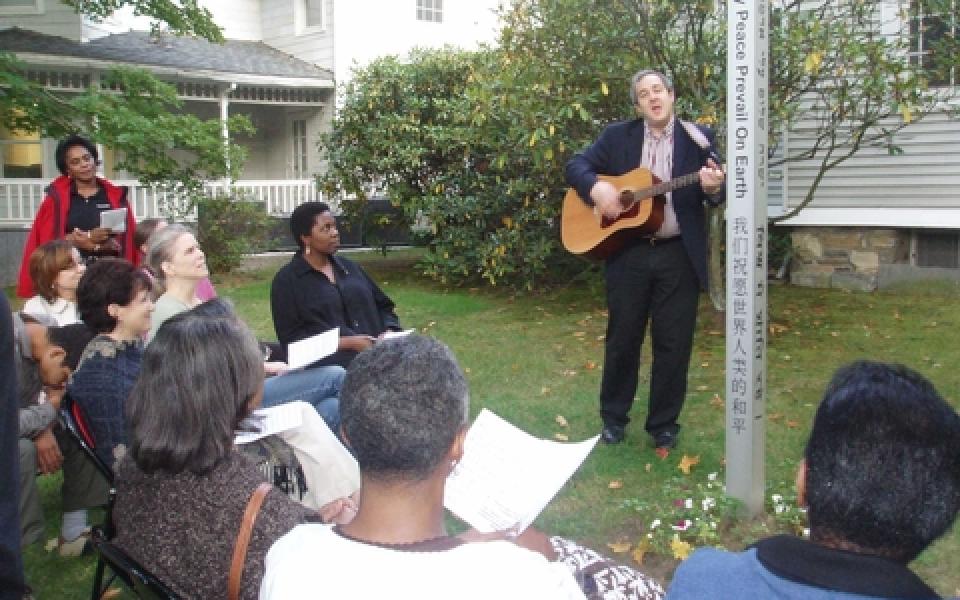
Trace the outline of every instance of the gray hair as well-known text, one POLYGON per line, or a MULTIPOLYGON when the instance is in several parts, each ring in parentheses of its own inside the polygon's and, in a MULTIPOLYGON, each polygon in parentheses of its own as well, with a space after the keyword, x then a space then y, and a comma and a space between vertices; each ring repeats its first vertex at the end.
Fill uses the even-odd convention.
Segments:
POLYGON ((229 311, 229 316, 210 317, 208 307, 202 306, 176 315, 162 325, 144 353, 140 374, 126 404, 131 456, 142 471, 176 473, 187 471, 201 475, 209 472, 232 451, 234 434, 252 411, 252 399, 260 392, 263 382, 262 355, 250 330, 229 311))
POLYGON ((411 335, 399 339, 379 342, 370 349, 359 354, 350 364, 341 391, 340 404, 342 429, 355 454, 362 472, 376 478, 408 481, 421 480, 429 476, 445 457, 459 431, 466 423, 469 411, 469 396, 466 380, 453 354, 448 347, 433 338, 417 335, 411 335))
POLYGON ((650 69, 643 69, 637 72, 630 78, 629 96, 632 104, 636 105, 638 100, 637 98, 636 85, 640 80, 649 75, 655 75, 660 78, 664 86, 672 93, 674 92, 674 86, 672 80, 666 75, 658 70, 650 69))
POLYGON ((163 263, 172 260, 173 254, 173 246, 180 237, 185 234, 195 234, 191 229, 181 224, 172 224, 154 231, 147 240, 147 248, 145 258, 146 263, 155 277, 155 296, 162 295, 166 288, 166 276, 162 268, 163 263))

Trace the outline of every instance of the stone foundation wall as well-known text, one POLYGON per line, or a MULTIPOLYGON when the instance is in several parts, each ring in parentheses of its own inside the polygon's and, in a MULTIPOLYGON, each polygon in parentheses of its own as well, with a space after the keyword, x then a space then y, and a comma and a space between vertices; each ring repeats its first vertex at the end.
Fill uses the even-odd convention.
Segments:
POLYGON ((901 264, 908 263, 909 255, 910 235, 908 230, 843 227, 798 228, 791 233, 794 252, 790 274, 790 282, 795 285, 810 287, 837 288, 859 291, 872 291, 878 288, 880 265, 901 264))

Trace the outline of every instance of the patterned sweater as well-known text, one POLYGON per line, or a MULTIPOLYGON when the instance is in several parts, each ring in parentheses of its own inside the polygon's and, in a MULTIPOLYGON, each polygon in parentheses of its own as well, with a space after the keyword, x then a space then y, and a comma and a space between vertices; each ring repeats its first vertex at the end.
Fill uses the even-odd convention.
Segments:
MULTIPOLYGON (((211 473, 201 476, 186 472, 176 474, 162 473, 147 474, 139 470, 129 457, 119 461, 117 469, 117 497, 114 514, 117 531, 116 543, 184 598, 223 598, 225 594, 233 549, 243 513, 251 494, 264 478, 250 458, 234 451, 216 466, 211 473)), ((256 519, 242 575, 240 597, 244 599, 256 599, 263 574, 265 556, 273 542, 306 519, 311 512, 275 488, 267 496, 256 519)))
POLYGON ((90 341, 84 351, 77 369, 68 388, 69 393, 82 409, 95 441, 95 451, 107 464, 112 466, 117 455, 123 455, 127 442, 124 406, 140 370, 143 352, 143 344, 140 340, 118 342, 105 335, 99 335, 90 341))

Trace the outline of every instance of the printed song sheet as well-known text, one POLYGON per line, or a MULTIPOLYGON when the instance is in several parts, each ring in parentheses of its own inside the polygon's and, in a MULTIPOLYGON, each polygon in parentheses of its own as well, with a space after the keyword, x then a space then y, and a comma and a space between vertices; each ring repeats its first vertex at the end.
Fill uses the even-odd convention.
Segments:
POLYGON ((469 430, 466 439, 463 459, 447 479, 445 491, 445 507, 479 531, 485 533, 509 529, 519 525, 520 532, 530 524, 572 475, 597 443, 599 436, 577 443, 561 443, 536 438, 514 426, 487 409, 483 409, 469 430))
POLYGON ((337 350, 339 343, 339 328, 337 327, 317 335, 289 344, 287 360, 290 369, 298 369, 309 365, 328 356, 337 350))
POLYGON ((100 227, 109 229, 114 233, 126 233, 126 222, 127 208, 103 210, 100 214, 100 227))
POLYGON ((240 432, 235 435, 235 444, 249 443, 264 437, 298 427, 302 424, 302 418, 299 406, 288 404, 282 404, 274 407, 257 409, 253 413, 251 421, 257 425, 258 431, 246 432, 240 432))

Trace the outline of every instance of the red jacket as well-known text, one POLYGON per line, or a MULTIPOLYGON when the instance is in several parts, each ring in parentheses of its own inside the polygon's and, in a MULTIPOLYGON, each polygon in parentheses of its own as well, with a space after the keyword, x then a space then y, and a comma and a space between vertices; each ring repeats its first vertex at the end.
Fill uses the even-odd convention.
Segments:
MULTIPOLYGON (((17 295, 23 298, 32 297, 35 293, 29 273, 29 257, 38 246, 51 240, 63 238, 70 204, 71 190, 71 178, 62 175, 51 182, 47 189, 25 243, 17 290, 17 295)), ((113 209, 128 207, 126 233, 116 235, 122 251, 122 257, 136 265, 139 261, 139 256, 134 246, 133 240, 136 224, 132 209, 127 205, 126 195, 127 187, 117 187, 105 179, 97 178, 98 184, 104 188, 108 201, 113 209)))

